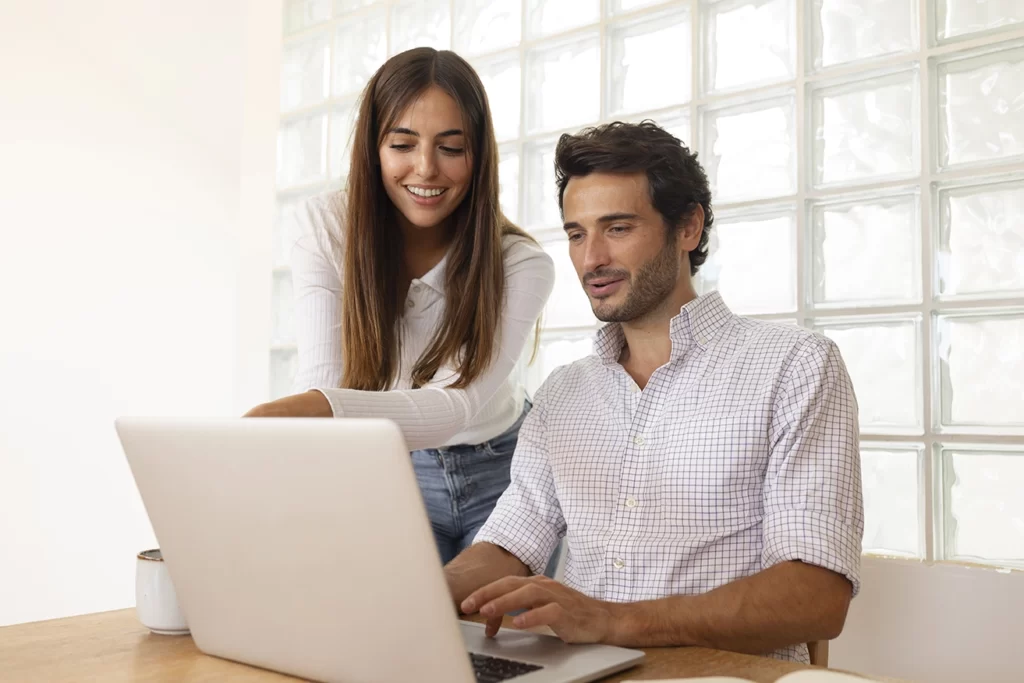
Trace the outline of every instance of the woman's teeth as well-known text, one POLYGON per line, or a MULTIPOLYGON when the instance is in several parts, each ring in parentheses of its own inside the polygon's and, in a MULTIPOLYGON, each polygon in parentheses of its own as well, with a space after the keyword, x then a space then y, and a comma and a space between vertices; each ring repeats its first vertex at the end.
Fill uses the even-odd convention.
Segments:
POLYGON ((410 186, 406 186, 410 192, 418 196, 426 198, 438 196, 444 192, 445 188, 429 189, 410 186))

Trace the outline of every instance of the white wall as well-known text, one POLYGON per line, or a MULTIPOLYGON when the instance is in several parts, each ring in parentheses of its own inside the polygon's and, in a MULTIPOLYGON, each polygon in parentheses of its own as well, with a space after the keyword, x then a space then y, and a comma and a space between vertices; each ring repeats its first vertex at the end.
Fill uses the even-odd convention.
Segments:
POLYGON ((281 11, 279 2, 176 0, 36 0, 0 3, 0 625, 134 605, 134 553, 155 542, 111 424, 119 414, 231 415, 265 398, 267 370, 269 281, 281 11))
POLYGON ((862 590, 852 603, 844 631, 830 646, 829 666, 871 675, 934 683, 1018 683, 1024 680, 1024 653, 1022 649, 1024 601, 1024 572, 993 569, 989 567, 942 564, 928 565, 923 562, 865 558, 862 567, 862 590))

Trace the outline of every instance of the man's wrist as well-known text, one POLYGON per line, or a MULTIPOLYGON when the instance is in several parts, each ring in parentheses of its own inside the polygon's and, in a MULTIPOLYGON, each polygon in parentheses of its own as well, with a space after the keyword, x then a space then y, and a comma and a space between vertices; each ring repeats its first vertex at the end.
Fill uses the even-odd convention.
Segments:
POLYGON ((635 641, 635 632, 637 620, 637 614, 638 603, 622 603, 606 602, 605 606, 608 612, 608 627, 606 635, 602 640, 604 644, 621 646, 635 641))
POLYGON ((699 644, 695 631, 696 625, 693 601, 693 596, 675 596, 667 598, 629 603, 606 603, 609 614, 609 627, 602 643, 627 647, 688 646, 699 644))

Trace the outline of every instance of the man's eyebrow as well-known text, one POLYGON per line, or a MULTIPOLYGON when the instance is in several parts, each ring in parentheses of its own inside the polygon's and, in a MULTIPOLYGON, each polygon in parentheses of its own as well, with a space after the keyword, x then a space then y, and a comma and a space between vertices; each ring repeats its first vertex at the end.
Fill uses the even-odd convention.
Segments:
MULTIPOLYGON (((635 219, 639 217, 637 214, 631 213, 620 212, 604 215, 597 219, 597 222, 602 223, 609 223, 621 220, 628 220, 635 219)), ((576 229, 583 227, 577 222, 572 221, 564 223, 563 227, 564 230, 576 229)))

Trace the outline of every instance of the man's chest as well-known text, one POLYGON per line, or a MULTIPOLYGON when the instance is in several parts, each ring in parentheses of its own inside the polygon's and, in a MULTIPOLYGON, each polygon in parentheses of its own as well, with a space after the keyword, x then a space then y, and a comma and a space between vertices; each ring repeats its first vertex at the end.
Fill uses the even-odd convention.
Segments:
POLYGON ((695 531, 712 526, 745 525, 761 515, 765 474, 770 453, 771 405, 774 385, 770 375, 741 375, 695 366, 655 375, 641 393, 624 374, 612 370, 581 383, 548 414, 547 450, 563 510, 567 523, 644 529, 668 525, 695 531))

